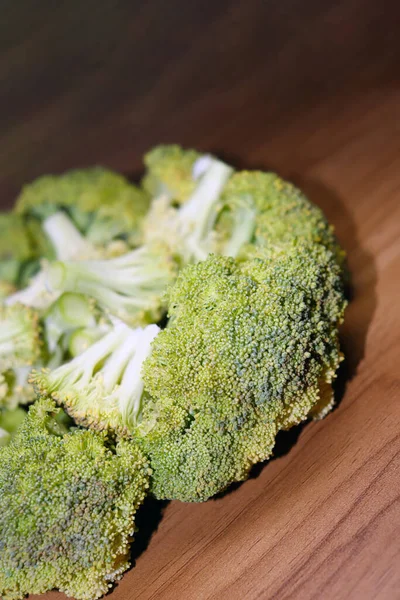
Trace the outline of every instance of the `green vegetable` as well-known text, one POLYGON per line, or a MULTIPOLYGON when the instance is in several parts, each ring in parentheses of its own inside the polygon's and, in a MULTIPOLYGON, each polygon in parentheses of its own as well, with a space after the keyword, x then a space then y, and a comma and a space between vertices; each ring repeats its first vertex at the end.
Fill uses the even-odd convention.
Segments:
POLYGON ((55 404, 49 400, 40 400, 30 410, 15 436, 7 446, 0 449, 0 593, 4 600, 17 600, 29 593, 40 594, 55 588, 80 600, 91 600, 103 596, 129 566, 129 550, 134 530, 134 517, 147 492, 150 471, 146 459, 135 444, 122 441, 114 447, 109 445, 105 436, 92 431, 75 430, 63 435, 54 422, 55 404))
POLYGON ((236 481, 246 478, 252 465, 271 456, 278 430, 287 429, 305 419, 317 405, 331 404, 332 394, 326 392, 341 359, 337 328, 342 319, 345 305, 340 271, 331 252, 321 247, 295 246, 272 261, 253 259, 239 268, 232 259, 212 257, 197 265, 185 268, 169 293, 169 326, 154 339, 151 354, 143 364, 144 388, 153 400, 143 404, 142 423, 154 424, 141 436, 144 451, 148 454, 154 471, 152 489, 157 498, 175 498, 185 501, 203 501, 236 481))
POLYGON ((99 429, 110 429, 116 431, 121 435, 129 435, 139 423, 144 397, 143 382, 141 378, 141 365, 150 352, 152 342, 160 330, 155 324, 142 328, 132 329, 120 321, 110 332, 72 360, 52 371, 46 370, 32 374, 32 381, 41 395, 50 396, 63 406, 78 424, 99 429))
POLYGON ((162 295, 169 283, 175 279, 176 265, 161 244, 157 246, 144 246, 121 256, 112 259, 84 261, 55 262, 51 264, 48 273, 48 285, 56 292, 60 293, 66 291, 87 295, 95 299, 104 310, 132 325, 139 325, 154 322, 161 318, 163 311, 162 295))
POLYGON ((16 203, 16 212, 43 221, 61 210, 68 214, 76 226, 85 236, 89 242, 99 246, 105 246, 116 239, 124 239, 131 248, 140 243, 140 227, 143 217, 148 210, 149 200, 147 194, 128 182, 123 176, 103 168, 95 167, 83 170, 74 170, 58 176, 44 176, 24 187, 16 203))

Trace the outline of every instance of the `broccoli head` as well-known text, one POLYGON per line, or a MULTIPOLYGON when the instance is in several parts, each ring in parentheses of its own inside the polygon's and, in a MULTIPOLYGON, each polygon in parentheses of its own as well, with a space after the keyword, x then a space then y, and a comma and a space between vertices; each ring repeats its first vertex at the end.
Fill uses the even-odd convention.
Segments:
POLYGON ((120 441, 116 446, 108 444, 105 434, 76 429, 64 434, 54 419, 55 405, 50 399, 42 399, 35 404, 9 444, 0 449, 0 593, 4 600, 17 600, 29 593, 39 594, 55 588, 80 600, 90 600, 101 597, 129 566, 129 549, 134 529, 134 517, 147 492, 149 473, 147 460, 133 442, 120 441))
POLYGON ((157 498, 174 498, 186 501, 204 501, 233 482, 246 478, 252 465, 271 456, 278 430, 288 428, 305 419, 315 409, 320 416, 333 399, 329 387, 341 358, 337 327, 342 318, 345 305, 340 270, 331 252, 320 245, 296 246, 271 260, 252 259, 239 266, 233 259, 213 256, 205 261, 182 270, 175 285, 169 291, 169 324, 154 340, 150 356, 144 362, 142 372, 146 391, 153 400, 144 403, 141 420, 152 425, 137 432, 154 470, 152 489, 157 498))
POLYGON ((74 170, 58 176, 44 176, 25 186, 16 202, 16 212, 27 215, 41 222, 61 210, 66 212, 80 231, 84 234, 88 241, 96 245, 105 246, 116 239, 124 239, 131 248, 139 243, 141 222, 149 207, 149 199, 146 193, 130 183, 121 175, 100 167, 96 167, 83 170, 74 170))

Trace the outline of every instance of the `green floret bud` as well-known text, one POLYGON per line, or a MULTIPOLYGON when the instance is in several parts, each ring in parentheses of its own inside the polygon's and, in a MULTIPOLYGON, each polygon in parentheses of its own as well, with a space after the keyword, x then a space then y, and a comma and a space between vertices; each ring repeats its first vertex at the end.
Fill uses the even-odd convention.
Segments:
POLYGON ((10 307, 0 306, 0 373, 10 368, 33 365, 40 353, 40 348, 38 314, 36 312, 25 307, 19 306, 10 307))
POLYGON ((194 172, 194 166, 197 160, 201 158, 201 154, 194 150, 185 150, 177 145, 162 145, 153 149, 145 155, 144 160, 146 168, 146 172, 142 181, 142 185, 146 192, 153 198, 157 198, 162 195, 167 196, 169 200, 182 204, 189 198, 196 188, 196 172, 194 172))
POLYGON ((6 446, 11 440, 17 430, 24 420, 27 414, 22 408, 16 408, 11 410, 0 410, 0 447, 6 446))
POLYGON ((153 400, 144 404, 141 424, 152 423, 144 435, 137 433, 154 469, 152 490, 156 497, 201 502, 233 483, 246 478, 252 465, 271 456, 278 430, 288 428, 307 418, 314 409, 321 415, 322 394, 326 399, 326 385, 332 381, 341 358, 338 339, 338 324, 342 320, 345 303, 340 269, 333 254, 322 246, 299 246, 273 260, 253 259, 241 265, 232 259, 212 256, 202 263, 188 266, 180 272, 176 284, 169 291, 169 324, 154 340, 151 353, 143 365, 142 374, 146 391, 153 400))
POLYGON ((116 431, 123 435, 130 435, 140 424, 145 394, 141 373, 141 365, 150 352, 152 343, 160 330, 156 325, 133 329, 120 322, 107 334, 71 361, 52 371, 47 370, 33 373, 32 380, 40 395, 50 396, 65 407, 66 411, 80 424, 97 429, 108 429, 116 431))
POLYGON ((83 170, 74 170, 59 176, 44 176, 24 187, 16 203, 17 212, 42 221, 62 210, 68 214, 76 226, 85 236, 89 242, 99 246, 105 246, 116 239, 125 239, 132 248, 139 243, 141 222, 148 209, 149 201, 148 195, 130 183, 121 175, 100 167, 96 167, 83 170))
POLYGON ((83 294, 95 299, 102 309, 131 325, 140 325, 155 322, 161 318, 164 308, 162 299, 165 288, 176 278, 176 266, 165 249, 159 245, 152 247, 148 246, 139 248, 124 255, 112 259, 71 262, 55 262, 50 265, 48 271, 48 281, 50 288, 59 293, 66 291, 83 294))
POLYGON ((6 447, 0 449, 0 594, 4 600, 20 600, 27 594, 42 594, 55 588, 79 600, 94 600, 107 593, 112 585, 130 565, 129 551, 134 531, 135 514, 147 492, 150 471, 146 459, 134 443, 121 441, 114 447, 108 444, 105 436, 94 431, 74 430, 66 434, 55 429, 55 404, 48 399, 41 399, 33 406, 12 440, 6 447))

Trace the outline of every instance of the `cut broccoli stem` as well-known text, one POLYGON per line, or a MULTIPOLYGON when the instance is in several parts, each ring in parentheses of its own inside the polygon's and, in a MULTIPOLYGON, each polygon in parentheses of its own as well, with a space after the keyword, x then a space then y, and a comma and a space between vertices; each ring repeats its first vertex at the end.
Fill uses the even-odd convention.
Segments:
POLYGON ((124 373, 118 393, 119 399, 119 407, 124 420, 129 425, 136 424, 142 408, 142 402, 144 386, 141 374, 141 367, 145 359, 150 355, 152 342, 158 334, 160 330, 158 326, 154 325, 150 325, 139 332, 136 344, 136 350, 134 354, 131 358, 124 373))
POLYGON ((50 240, 54 248, 57 259, 62 261, 83 258, 88 258, 92 256, 96 253, 94 248, 85 238, 76 227, 70 218, 63 212, 59 211, 43 221, 43 228, 50 240))
POLYGON ((79 328, 71 332, 68 338, 67 345, 70 356, 75 357, 81 354, 106 334, 108 333, 110 328, 106 325, 101 325, 93 327, 87 327, 79 328))
POLYGON ((66 292, 55 302, 46 316, 45 321, 46 337, 49 350, 53 352, 62 335, 74 329, 84 327, 92 327, 96 324, 93 312, 93 303, 86 297, 80 294, 66 292))
POLYGON ((51 396, 59 402, 65 405, 66 409, 76 422, 102 429, 110 427, 122 433, 131 432, 138 423, 141 410, 144 387, 141 374, 143 361, 149 356, 151 343, 161 329, 155 325, 132 329, 120 321, 113 330, 71 361, 51 372, 45 370, 41 373, 33 373, 31 380, 42 394, 51 396))
POLYGON ((54 383, 54 392, 59 385, 62 388, 67 385, 67 391, 70 386, 75 386, 78 390, 83 391, 90 383, 92 378, 96 373, 99 366, 105 360, 122 344, 124 343, 130 332, 129 328, 123 324, 119 324, 113 331, 87 349, 84 353, 52 372, 49 376, 49 381, 54 383))
POLYGON ((179 211, 178 216, 179 224, 182 234, 186 241, 189 251, 194 259, 198 261, 206 258, 209 252, 207 247, 202 247, 202 244, 207 241, 213 230, 218 213, 218 202, 221 194, 226 183, 233 172, 232 168, 224 163, 215 159, 211 159, 208 167, 202 176, 198 185, 189 199, 179 211))
POLYGON ((233 213, 234 215, 234 222, 230 237, 228 241, 223 248, 221 254, 229 257, 236 258, 244 244, 248 243, 251 239, 253 235, 255 227, 256 217, 257 213, 254 207, 253 209, 246 205, 236 206, 233 213))
POLYGON ((144 246, 115 259, 72 262, 56 262, 50 265, 48 272, 48 280, 52 289, 59 291, 69 291, 84 294, 94 298, 103 308, 130 324, 135 324, 149 320, 157 320, 160 316, 160 297, 166 287, 174 278, 174 266, 167 256, 148 251, 144 246))

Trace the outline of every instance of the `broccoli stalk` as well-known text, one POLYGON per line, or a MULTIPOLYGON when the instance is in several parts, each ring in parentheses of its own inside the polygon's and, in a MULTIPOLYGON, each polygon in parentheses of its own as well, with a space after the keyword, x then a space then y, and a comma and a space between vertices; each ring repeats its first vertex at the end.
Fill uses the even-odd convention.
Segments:
POLYGON ((57 259, 63 261, 85 258, 90 258, 98 253, 92 244, 88 242, 76 227, 70 218, 63 212, 59 211, 45 219, 42 225, 45 232, 53 245, 57 259))
POLYGON ((112 428, 124 434, 132 430, 138 425, 143 403, 143 382, 141 378, 141 365, 150 353, 151 345, 160 330, 155 324, 142 328, 132 329, 120 321, 114 326, 113 330, 72 360, 51 372, 47 370, 33 373, 31 380, 41 394, 50 396, 58 402, 64 405, 68 413, 79 423, 102 429, 112 428))
POLYGON ((157 248, 142 247, 138 249, 116 258, 111 259, 74 262, 56 262, 50 265, 48 271, 48 280, 52 289, 57 292, 68 291, 87 295, 95 299, 102 308, 121 319, 130 324, 139 324, 157 321, 162 316, 162 304, 161 297, 165 289, 175 276, 175 266, 169 256, 157 248))

